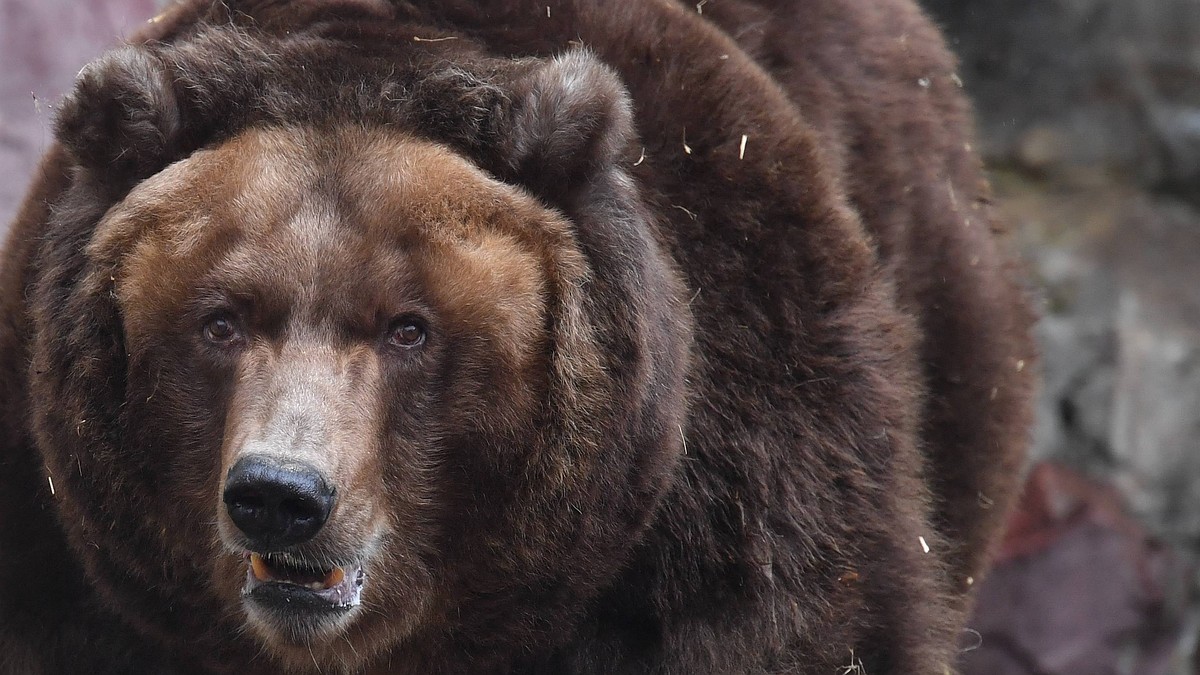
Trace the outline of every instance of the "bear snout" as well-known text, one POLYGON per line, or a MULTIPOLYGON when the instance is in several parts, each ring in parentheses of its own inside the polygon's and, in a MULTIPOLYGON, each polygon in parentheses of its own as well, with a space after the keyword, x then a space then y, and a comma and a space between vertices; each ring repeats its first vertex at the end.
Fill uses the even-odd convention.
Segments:
POLYGON ((262 552, 275 551, 306 542, 314 538, 327 521, 335 503, 335 491, 320 471, 302 462, 284 461, 264 455, 248 455, 240 459, 229 472, 223 491, 223 500, 227 513, 234 524, 248 539, 252 549, 262 552))

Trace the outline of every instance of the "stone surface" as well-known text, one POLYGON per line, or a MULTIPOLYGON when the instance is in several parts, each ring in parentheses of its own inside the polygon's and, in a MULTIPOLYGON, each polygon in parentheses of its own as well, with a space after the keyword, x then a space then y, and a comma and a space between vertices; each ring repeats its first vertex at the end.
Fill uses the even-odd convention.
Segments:
POLYGON ((1082 187, 1034 181, 1018 174, 1000 173, 996 181, 999 203, 1007 219, 1018 227, 1017 240, 1035 278, 1044 314, 1036 329, 1043 356, 1043 379, 1032 459, 1057 459, 1115 483, 1153 533, 1190 551, 1200 552, 1200 465, 1200 214, 1186 204, 1140 193, 1118 184, 1082 187))
MULTIPOLYGON (((1144 531, 1098 524, 1089 515, 1024 536, 1042 541, 1042 549, 1002 561, 981 590, 975 625, 984 635, 983 648, 966 656, 964 675, 1043 675, 1063 673, 1194 673, 1200 614, 1197 579, 1189 574, 1153 577, 1150 550, 1165 546, 1190 567, 1200 556, 1200 361, 1200 123, 1200 4, 1192 0, 923 0, 944 26, 962 60, 962 78, 978 106, 983 149, 996 169, 997 203, 1011 223, 1042 300, 1043 317, 1037 328, 1044 373, 1032 459, 1058 461, 1114 489, 1107 500, 1109 513, 1132 513, 1144 531)), ((1071 490, 1044 484, 1034 470, 1030 491, 1060 495, 1071 490)))
POLYGON ((1200 176, 1200 4, 1192 0, 923 0, 923 4, 945 26, 962 61, 962 78, 978 102, 986 150, 995 161, 1014 161, 1042 170, 1055 166, 1098 166, 1132 175, 1141 183, 1191 195, 1200 176))
MULTIPOLYGON (((1197 578, 1190 572, 1200 555, 1200 392, 1200 216, 1192 206, 1095 175, 1063 174, 1050 181, 1036 172, 1007 170, 995 173, 998 205, 1011 224, 1042 301, 1043 317, 1037 327, 1044 376, 1032 453, 1034 462, 1050 460, 1075 468, 1075 483, 1095 481, 1087 490, 1065 480, 1047 482, 1044 464, 1033 470, 1029 490, 1042 494, 1041 505, 1024 503, 1011 528, 1007 549, 1024 540, 1038 544, 1019 556, 1002 556, 993 575, 983 584, 973 625, 983 636, 982 648, 965 656, 963 675, 1046 675, 1064 673, 1196 673, 1195 655, 1200 616, 1197 578), (1080 495, 1104 493, 1103 508, 1087 506, 1075 515, 1070 505, 1099 499, 1080 495), (1169 550, 1180 567, 1164 572, 1160 553, 1169 550), (1022 527, 1041 508, 1043 528, 1022 527)), ((1073 471, 1060 467, 1053 476, 1071 475, 1073 471)))
POLYGON ((1192 658, 1183 636, 1194 630, 1193 618, 1184 602, 1188 580, 1186 565, 1125 514, 1119 493, 1059 464, 1045 462, 1034 468, 998 556, 998 566, 979 590, 979 610, 971 625, 977 639, 962 656, 962 671, 969 675, 1160 675, 1189 672, 1192 658))
POLYGON ((1137 208, 1121 236, 1123 255, 1119 260, 1120 289, 1116 301, 1115 332, 1118 348, 1110 434, 1118 484, 1130 498, 1131 508, 1172 540, 1193 545, 1200 541, 1200 415, 1200 219, 1188 209, 1177 205, 1137 208))

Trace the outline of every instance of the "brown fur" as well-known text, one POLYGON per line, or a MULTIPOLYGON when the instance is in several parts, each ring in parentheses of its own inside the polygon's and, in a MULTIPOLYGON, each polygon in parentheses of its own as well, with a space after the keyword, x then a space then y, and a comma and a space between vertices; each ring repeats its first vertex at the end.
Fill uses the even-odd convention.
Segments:
POLYGON ((87 69, 59 114, 58 139, 11 233, 0 274, 0 568, 12 582, 0 587, 0 672, 232 672, 825 673, 859 663, 870 674, 952 670, 956 633, 1008 503, 1027 434, 1032 365, 1028 312, 999 243, 950 60, 933 29, 908 0, 777 2, 643 3, 546 3, 245 1, 212 7, 198 0, 180 5, 145 30, 145 44, 116 51, 87 69), (364 556, 369 573, 361 610, 308 633, 247 608, 240 597, 245 544, 219 504, 224 476, 239 457, 261 446, 305 459, 336 484, 340 501, 319 537, 297 549, 310 557, 364 556), (410 312, 429 320, 428 340, 418 351, 396 352, 384 342, 390 320, 410 312), (233 312, 247 337, 235 350, 203 344, 199 328, 214 311, 233 312))

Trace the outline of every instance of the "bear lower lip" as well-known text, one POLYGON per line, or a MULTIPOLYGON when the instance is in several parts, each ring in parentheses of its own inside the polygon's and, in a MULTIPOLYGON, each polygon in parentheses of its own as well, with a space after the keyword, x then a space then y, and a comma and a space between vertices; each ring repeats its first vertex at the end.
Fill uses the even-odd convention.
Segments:
POLYGON ((246 556, 248 564, 243 596, 254 603, 279 612, 293 613, 304 612, 339 612, 351 609, 361 603, 361 593, 365 580, 365 574, 361 565, 337 566, 328 569, 295 565, 292 560, 249 552, 246 556))

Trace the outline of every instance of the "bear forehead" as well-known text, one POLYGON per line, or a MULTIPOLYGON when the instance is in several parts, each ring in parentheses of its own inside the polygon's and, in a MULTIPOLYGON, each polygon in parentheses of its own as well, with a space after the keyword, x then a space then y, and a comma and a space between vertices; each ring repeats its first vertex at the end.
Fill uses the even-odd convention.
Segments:
POLYGON ((98 226, 89 254, 114 266, 117 296, 127 314, 167 315, 196 287, 215 279, 233 292, 276 293, 279 302, 291 305, 339 290, 369 307, 373 295, 398 294, 406 284, 433 286, 441 301, 467 311, 485 298, 500 299, 520 312, 540 312, 545 254, 570 237, 563 219, 520 190, 494 180, 449 149, 399 134, 359 129, 268 128, 250 130, 211 149, 200 151, 141 183, 98 226))
POLYGON ((403 221, 415 226, 437 224, 437 228, 420 231, 426 237, 470 238, 485 222, 492 229, 555 217, 520 190, 493 179, 448 148, 394 132, 347 127, 328 129, 297 127, 252 128, 212 148, 196 152, 136 186, 115 211, 154 217, 181 245, 195 240, 197 232, 222 224, 197 220, 230 216, 244 232, 273 228, 298 206, 324 200, 331 206, 353 209, 357 215, 379 216, 358 221, 366 227, 383 228, 379 235, 398 235, 403 221))

